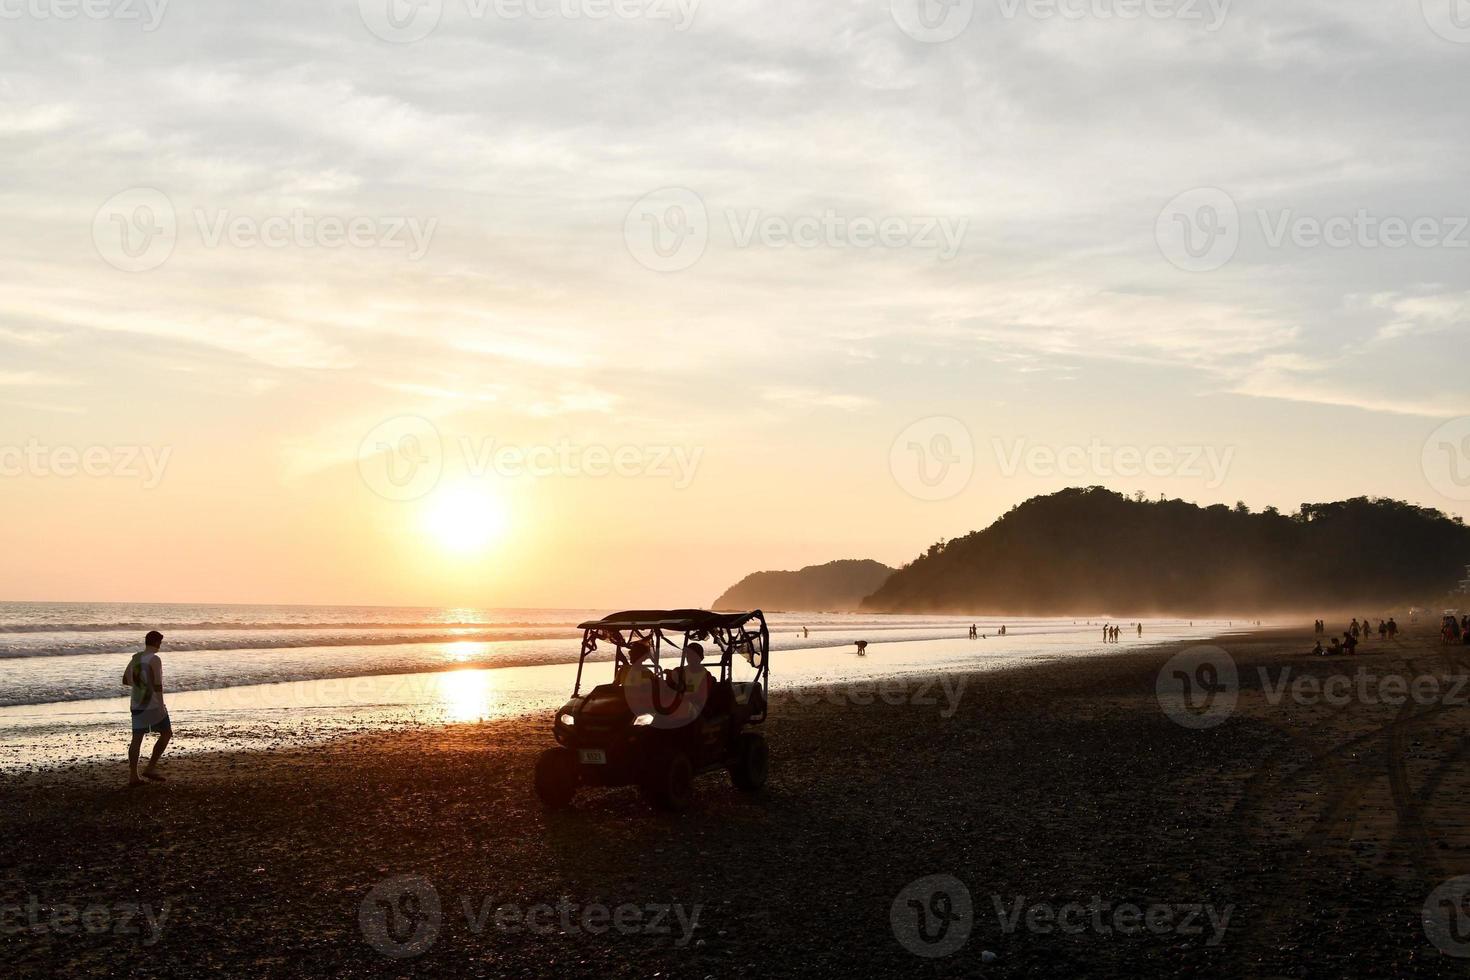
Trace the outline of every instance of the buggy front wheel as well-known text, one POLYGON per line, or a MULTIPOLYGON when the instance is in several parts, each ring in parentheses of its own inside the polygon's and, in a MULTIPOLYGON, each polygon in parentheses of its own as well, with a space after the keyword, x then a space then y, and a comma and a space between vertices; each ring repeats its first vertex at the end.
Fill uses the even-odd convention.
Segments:
POLYGON ((651 768, 640 783, 640 789, 644 797, 658 809, 674 812, 682 812, 692 806, 694 794, 694 771, 691 759, 683 752, 675 752, 652 760, 651 768))
POLYGON ((763 736, 753 732, 746 732, 736 738, 730 772, 733 785, 742 792, 753 793, 759 791, 766 783, 769 765, 768 746, 763 736))
POLYGON ((569 806, 575 794, 579 779, 579 765, 576 753, 566 747, 556 747, 544 751, 536 763, 534 781, 536 794, 545 808, 552 810, 562 809, 569 806))

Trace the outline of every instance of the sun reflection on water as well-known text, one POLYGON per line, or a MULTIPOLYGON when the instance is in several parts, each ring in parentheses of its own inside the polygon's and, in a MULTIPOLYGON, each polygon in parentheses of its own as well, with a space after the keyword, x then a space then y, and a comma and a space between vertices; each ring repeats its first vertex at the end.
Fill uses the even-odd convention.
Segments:
POLYGON ((469 669, 434 675, 434 686, 433 695, 445 722, 452 723, 472 722, 493 716, 499 699, 499 694, 492 670, 469 669))

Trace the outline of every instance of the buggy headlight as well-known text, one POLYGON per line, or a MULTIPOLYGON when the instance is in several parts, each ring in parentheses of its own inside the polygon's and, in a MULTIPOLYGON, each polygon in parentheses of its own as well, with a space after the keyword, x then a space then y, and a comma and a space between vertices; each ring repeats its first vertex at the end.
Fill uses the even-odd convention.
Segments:
POLYGON ((559 719, 562 724, 569 726, 575 725, 576 721, 575 717, 569 713, 562 713, 559 719))
POLYGON ((654 715, 651 713, 644 713, 637 716, 632 724, 636 727, 644 727, 652 725, 654 720, 654 715))

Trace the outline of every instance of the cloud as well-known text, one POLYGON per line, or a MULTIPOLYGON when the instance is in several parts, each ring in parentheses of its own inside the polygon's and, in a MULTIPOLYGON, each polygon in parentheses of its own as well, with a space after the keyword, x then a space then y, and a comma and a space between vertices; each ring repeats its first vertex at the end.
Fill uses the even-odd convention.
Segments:
POLYGON ((765 389, 761 396, 767 401, 778 404, 810 408, 833 409, 846 412, 855 412, 868 408, 874 404, 873 399, 863 396, 796 387, 778 387, 765 389))

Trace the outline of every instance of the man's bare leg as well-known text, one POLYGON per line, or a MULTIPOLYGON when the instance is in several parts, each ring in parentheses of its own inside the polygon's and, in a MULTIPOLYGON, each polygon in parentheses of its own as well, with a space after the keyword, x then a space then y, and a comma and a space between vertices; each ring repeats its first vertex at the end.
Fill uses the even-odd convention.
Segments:
POLYGON ((145 778, 161 781, 165 778, 156 773, 156 768, 161 757, 171 739, 171 731, 164 731, 157 739, 153 748, 150 761, 143 773, 145 778))
POLYGON ((139 777, 138 770, 138 765, 141 747, 145 732, 141 731, 133 731, 128 756, 130 768, 130 786, 142 785, 142 781, 139 777))

